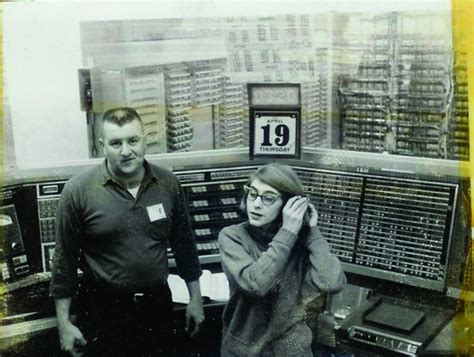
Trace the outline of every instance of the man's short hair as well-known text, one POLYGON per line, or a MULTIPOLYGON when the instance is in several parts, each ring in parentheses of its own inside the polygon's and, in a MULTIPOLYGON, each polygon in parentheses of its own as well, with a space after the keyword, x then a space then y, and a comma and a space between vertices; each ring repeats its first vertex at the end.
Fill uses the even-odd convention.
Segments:
POLYGON ((100 127, 100 133, 103 138, 103 126, 105 122, 113 123, 121 127, 126 124, 136 120, 139 121, 140 125, 143 126, 141 118, 137 111, 133 108, 127 107, 121 107, 117 108, 113 108, 108 110, 102 115, 102 119, 100 127))

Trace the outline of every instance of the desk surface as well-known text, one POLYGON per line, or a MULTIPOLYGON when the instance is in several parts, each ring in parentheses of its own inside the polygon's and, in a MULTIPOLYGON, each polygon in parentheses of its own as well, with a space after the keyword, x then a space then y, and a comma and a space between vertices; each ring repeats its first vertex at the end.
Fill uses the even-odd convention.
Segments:
POLYGON ((423 351, 421 355, 439 355, 454 354, 469 355, 469 347, 474 341, 474 324, 472 327, 467 325, 463 328, 455 328, 455 319, 453 318, 448 323, 423 351))

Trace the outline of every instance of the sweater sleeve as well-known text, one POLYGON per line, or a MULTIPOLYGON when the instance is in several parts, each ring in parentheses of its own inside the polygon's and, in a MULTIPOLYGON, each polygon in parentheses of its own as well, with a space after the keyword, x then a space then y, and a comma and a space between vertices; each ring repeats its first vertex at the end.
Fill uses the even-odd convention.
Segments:
POLYGON ((309 271, 308 271, 310 279, 320 291, 333 294, 342 290, 346 282, 346 278, 340 262, 338 258, 330 252, 330 248, 327 242, 323 237, 318 227, 313 227, 310 231, 305 243, 307 248, 309 251, 309 271))
POLYGON ((298 236, 283 228, 279 230, 269 245, 267 250, 262 253, 258 259, 255 259, 246 248, 244 240, 247 233, 243 230, 231 226, 222 230, 219 236, 218 240, 222 261, 223 268, 229 280, 235 282, 239 288, 251 295, 261 297, 266 295, 276 284, 286 264, 292 249, 298 236))

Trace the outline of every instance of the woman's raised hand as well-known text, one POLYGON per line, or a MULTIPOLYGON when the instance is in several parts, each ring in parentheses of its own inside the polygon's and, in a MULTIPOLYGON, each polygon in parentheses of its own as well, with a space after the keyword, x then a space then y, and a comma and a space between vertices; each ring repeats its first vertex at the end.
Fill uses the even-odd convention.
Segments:
POLYGON ((285 206, 282 211, 283 227, 294 234, 298 234, 300 230, 303 223, 305 214, 308 208, 309 201, 306 197, 294 196, 288 200, 285 206))
POLYGON ((309 220, 308 225, 311 227, 316 227, 318 222, 318 213, 315 207, 312 203, 308 203, 309 220))

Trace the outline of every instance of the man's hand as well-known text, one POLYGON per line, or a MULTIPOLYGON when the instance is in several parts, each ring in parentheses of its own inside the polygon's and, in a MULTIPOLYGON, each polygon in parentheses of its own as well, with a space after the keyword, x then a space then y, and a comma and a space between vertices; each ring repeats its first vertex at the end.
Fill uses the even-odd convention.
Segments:
POLYGON ((186 332, 190 333, 191 337, 195 336, 198 332, 205 318, 204 313, 203 307, 201 299, 194 299, 189 302, 186 309, 186 332))
POLYGON ((82 356, 83 347, 87 344, 87 342, 80 330, 70 322, 70 314, 69 314, 72 298, 70 297, 63 298, 55 298, 55 303, 58 326, 58 332, 60 341, 61 349, 75 357, 82 356))
POLYGON ((58 325, 58 330, 61 348, 63 351, 68 353, 75 357, 82 356, 82 351, 87 342, 80 330, 74 325, 70 322, 66 322, 66 323, 58 325))

